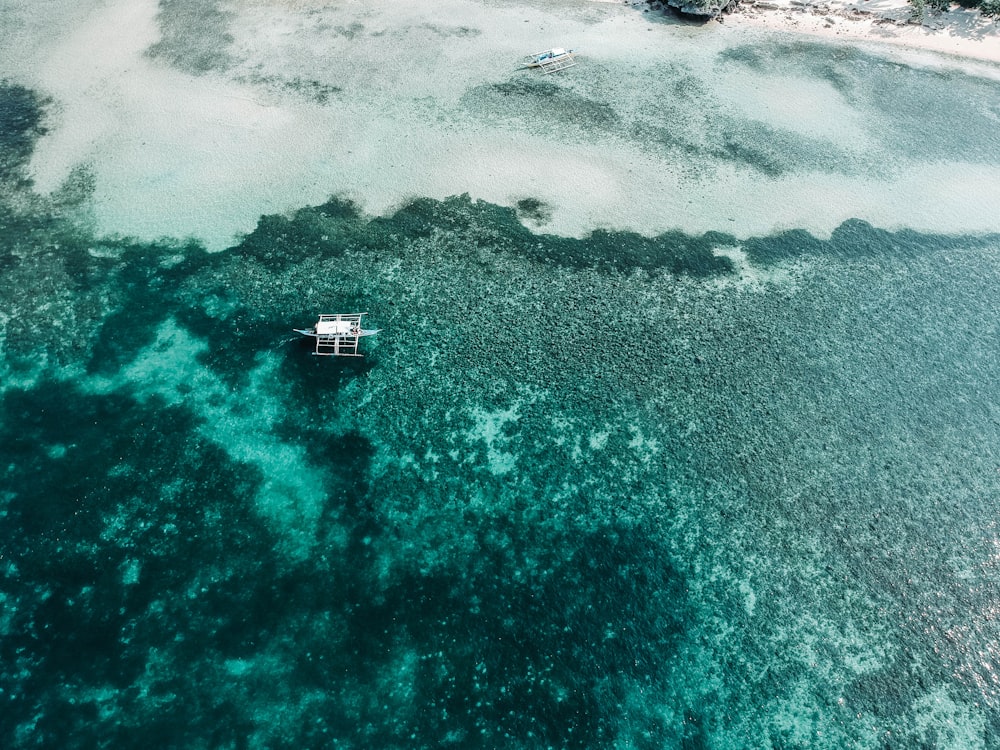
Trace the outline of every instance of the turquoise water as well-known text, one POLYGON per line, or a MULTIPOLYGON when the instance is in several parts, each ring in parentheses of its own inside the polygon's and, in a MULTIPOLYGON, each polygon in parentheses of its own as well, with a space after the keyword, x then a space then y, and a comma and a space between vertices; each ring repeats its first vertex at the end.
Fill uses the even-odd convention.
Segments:
MULTIPOLYGON (((1000 742, 1000 577, 999 234, 886 227, 851 217, 826 236, 797 227, 737 237, 725 217, 709 232, 598 229, 577 238, 545 233, 554 207, 531 194, 504 206, 467 197, 418 197, 376 214, 344 198, 261 217, 253 231, 219 253, 186 238, 129 239, 95 227, 96 177, 83 166, 53 195, 35 192, 29 160, 57 121, 58 102, 10 79, 0 86, 0 572, 0 743, 5 747, 863 747, 996 747, 1000 742), (290 328, 312 324, 317 313, 359 309, 382 330, 357 363, 316 358, 290 328)), ((904 143, 906 160, 961 158, 996 167, 997 84, 957 74, 895 68, 853 50, 777 46, 767 52, 732 47, 727 56, 746 68, 792 66, 835 80, 829 60, 849 54, 855 97, 893 71, 907 82, 884 104, 898 134, 880 145, 879 158, 904 143), (926 82, 949 99, 920 100, 926 82)), ((870 172, 879 162, 787 136, 789 148, 766 152, 751 122, 715 152, 681 132, 664 148, 683 151, 699 173, 732 166, 770 181, 821 159, 819 171, 870 172)), ((577 98, 569 82, 470 89, 462 105, 482 113, 509 96, 571 108, 599 130, 624 115, 577 98)), ((218 64, 208 46, 192 65, 218 64)))

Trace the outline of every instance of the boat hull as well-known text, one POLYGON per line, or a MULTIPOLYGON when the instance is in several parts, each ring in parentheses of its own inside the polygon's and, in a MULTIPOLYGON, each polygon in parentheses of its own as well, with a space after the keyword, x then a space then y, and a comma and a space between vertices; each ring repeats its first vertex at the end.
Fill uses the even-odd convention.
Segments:
MULTIPOLYGON (((363 329, 357 333, 335 334, 323 334, 323 338, 354 338, 374 335, 380 332, 382 329, 363 329)), ((314 329, 293 329, 293 331, 302 335, 312 337, 317 337, 318 335, 314 329)))

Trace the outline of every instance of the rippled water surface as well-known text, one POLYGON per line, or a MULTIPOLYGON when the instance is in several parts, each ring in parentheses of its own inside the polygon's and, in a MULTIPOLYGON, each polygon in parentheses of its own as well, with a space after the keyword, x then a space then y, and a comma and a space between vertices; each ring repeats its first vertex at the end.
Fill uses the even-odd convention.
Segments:
POLYGON ((2 747, 177 747, 984 748, 1000 746, 1000 405, 1000 265, 998 83, 949 68, 910 68, 872 51, 677 25, 611 5, 454 4, 447 9, 288 3, 135 3, 135 34, 86 62, 69 54, 117 29, 109 5, 41 9, 0 0, 8 14, 0 98, 0 738, 2 747), (543 32, 590 34, 589 60, 557 79, 513 73, 507 56, 518 23, 530 48, 543 32), (362 361, 321 359, 289 329, 312 324, 318 312, 365 310, 382 333, 365 341, 362 361), (396 58, 364 67, 332 61, 305 77, 324 39, 334 51, 377 57, 387 37, 414 51, 408 78, 396 58), (483 54, 451 76, 422 62, 434 54, 477 43, 483 54), (657 62, 671 43, 686 53, 657 62))

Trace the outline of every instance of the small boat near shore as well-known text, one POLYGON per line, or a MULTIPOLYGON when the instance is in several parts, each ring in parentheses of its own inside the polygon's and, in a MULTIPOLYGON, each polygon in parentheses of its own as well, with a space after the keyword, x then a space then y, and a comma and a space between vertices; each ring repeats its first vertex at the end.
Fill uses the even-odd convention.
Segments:
POLYGON ((316 324, 311 329, 293 329, 295 332, 315 339, 315 348, 314 355, 323 356, 342 356, 359 357, 364 356, 358 351, 360 338, 377 334, 381 329, 365 329, 362 324, 362 317, 368 313, 352 313, 350 314, 321 314, 316 324))
POLYGON ((526 56, 523 61, 526 68, 538 68, 548 74, 569 68, 577 64, 573 49, 553 48, 542 52, 526 56))

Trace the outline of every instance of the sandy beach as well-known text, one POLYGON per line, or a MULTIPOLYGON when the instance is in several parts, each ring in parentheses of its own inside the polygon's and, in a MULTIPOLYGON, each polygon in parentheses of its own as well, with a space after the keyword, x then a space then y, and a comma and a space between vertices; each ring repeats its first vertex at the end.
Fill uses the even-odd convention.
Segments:
MULTIPOLYGON (((914 7, 904 0, 745 0, 715 21, 737 27, 763 29, 801 34, 833 40, 847 40, 887 45, 914 53, 921 51, 946 54, 965 59, 995 63, 1000 62, 1000 19, 985 17, 977 11, 954 5, 946 12, 927 11, 922 19, 916 16, 914 7)), ((628 5, 651 12, 673 14, 662 3, 639 0, 625 0, 628 5)), ((591 0, 595 2, 613 2, 617 0, 591 0)))
POLYGON ((947 12, 927 14, 923 20, 915 20, 913 6, 902 0, 750 0, 741 3, 735 12, 724 17, 723 22, 738 26, 783 30, 831 39, 853 40, 890 45, 914 51, 923 50, 981 61, 1000 62, 1000 20, 987 18, 977 12, 955 5, 947 12))

